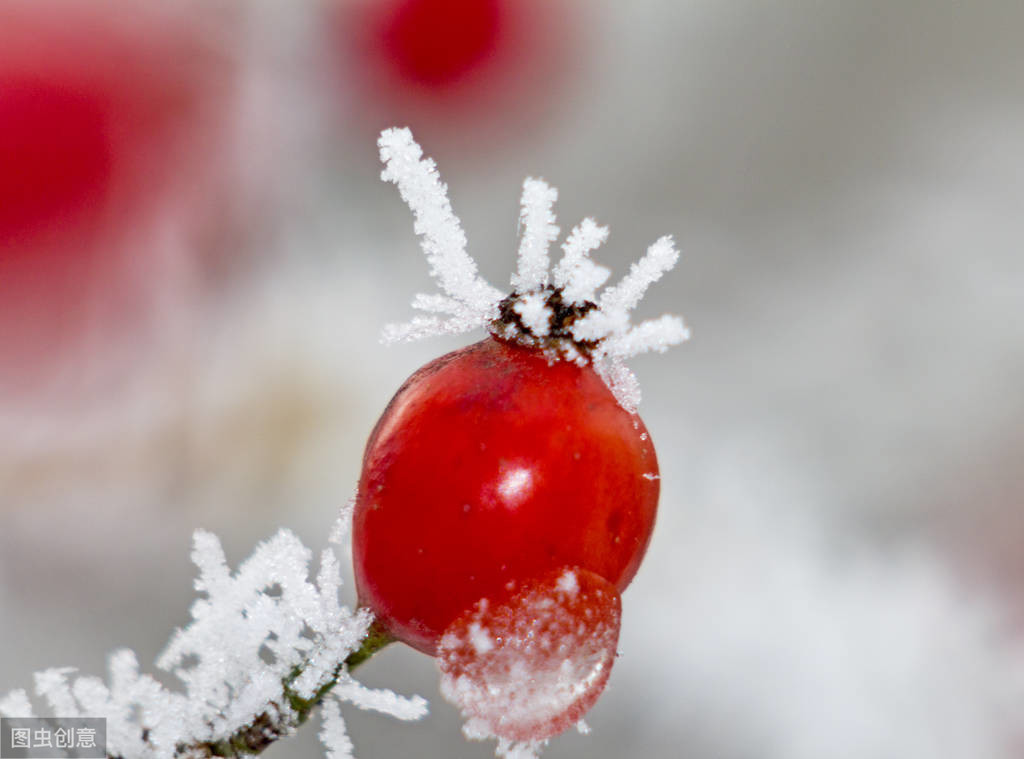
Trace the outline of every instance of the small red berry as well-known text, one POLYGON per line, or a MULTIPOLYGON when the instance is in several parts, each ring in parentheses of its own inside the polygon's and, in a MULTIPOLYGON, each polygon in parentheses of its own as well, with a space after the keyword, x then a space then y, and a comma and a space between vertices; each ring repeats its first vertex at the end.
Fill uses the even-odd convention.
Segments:
POLYGON ((593 368, 561 360, 550 362, 539 349, 491 338, 433 361, 413 375, 397 393, 372 433, 366 451, 355 511, 353 540, 356 581, 360 599, 395 637, 427 653, 434 653, 440 633, 480 598, 500 598, 509 584, 566 566, 578 566, 599 575, 622 591, 634 576, 652 534, 659 488, 655 450, 640 418, 625 411, 593 368))

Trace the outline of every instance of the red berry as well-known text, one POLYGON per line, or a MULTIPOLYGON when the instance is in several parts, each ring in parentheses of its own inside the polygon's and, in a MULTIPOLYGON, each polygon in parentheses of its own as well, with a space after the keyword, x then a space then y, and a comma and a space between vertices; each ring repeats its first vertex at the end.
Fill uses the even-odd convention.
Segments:
POLYGON ((500 604, 515 585, 570 565, 593 572, 621 591, 629 584, 644 554, 654 525, 659 488, 656 454, 640 417, 626 412, 591 366, 550 359, 539 349, 491 338, 433 361, 414 374, 397 393, 373 431, 367 446, 355 509, 353 542, 356 583, 360 599, 394 637, 432 655, 444 630, 483 597, 500 604))
POLYGON ((467 719, 466 732, 472 737, 497 737, 516 742, 536 742, 558 734, 578 722, 597 699, 607 683, 616 652, 621 616, 620 596, 615 587, 596 574, 576 568, 564 568, 524 585, 508 602, 496 605, 486 599, 454 621, 442 637, 438 648, 442 695, 460 708, 467 719))
POLYGON ((412 211, 439 293, 417 295, 412 306, 426 314, 384 331, 387 342, 487 327, 492 337, 430 363, 408 379, 383 414, 368 442, 354 512, 353 554, 359 602, 375 614, 377 624, 394 637, 440 658, 443 694, 463 710, 468 737, 497 736, 499 756, 534 756, 540 743, 577 721, 603 690, 615 653, 620 618, 619 593, 629 584, 645 552, 655 520, 659 474, 654 448, 636 412, 640 390, 624 360, 647 350, 662 351, 689 338, 681 318, 666 315, 631 327, 629 315, 649 286, 675 265, 679 256, 670 237, 659 238, 619 282, 597 294, 610 272, 588 258, 608 233, 589 217, 575 227, 563 245, 563 257, 552 269, 548 247, 558 236, 553 205, 558 193, 541 179, 527 178, 523 185, 518 265, 507 296, 480 277, 437 171, 406 129, 388 129, 379 140, 385 180, 395 182, 412 211))

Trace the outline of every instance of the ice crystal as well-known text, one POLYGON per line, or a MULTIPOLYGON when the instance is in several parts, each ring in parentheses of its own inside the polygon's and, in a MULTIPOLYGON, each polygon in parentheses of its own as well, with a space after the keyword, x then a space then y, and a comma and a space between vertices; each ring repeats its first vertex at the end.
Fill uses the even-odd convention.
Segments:
POLYGON ((445 186, 441 182, 433 160, 422 157, 422 151, 407 129, 391 129, 383 132, 379 140, 380 154, 385 166, 381 179, 396 183, 402 198, 414 213, 414 231, 422 237, 422 246, 427 258, 431 273, 447 296, 419 296, 415 303, 416 307, 434 314, 444 314, 447 320, 438 316, 420 317, 406 325, 391 328, 384 334, 387 340, 412 339, 423 336, 448 332, 463 332, 485 323, 494 316, 502 294, 478 275, 475 262, 466 252, 466 238, 459 221, 452 211, 445 186))
MULTIPOLYGON (((299 712, 330 684, 336 684, 326 700, 322 736, 330 758, 347 759, 353 755, 338 705, 343 701, 405 720, 421 718, 427 709, 424 699, 400 697, 390 691, 365 688, 353 679, 342 664, 366 636, 371 620, 366 610, 354 611, 338 602, 340 579, 337 559, 331 550, 322 551, 315 581, 308 578, 312 554, 293 533, 283 529, 262 544, 232 573, 217 537, 201 529, 195 532, 192 558, 200 573, 194 585, 203 595, 192 604, 190 625, 176 631, 156 662, 158 667, 177 676, 185 688, 170 690, 148 675, 140 673, 135 653, 125 649, 110 655, 108 680, 86 676, 72 678, 73 668, 48 669, 35 675, 35 691, 54 715, 107 717, 107 754, 128 758, 201 757, 216 754, 216 745, 243 735, 248 745, 259 745, 292 732, 305 717, 299 712)), ((32 705, 25 690, 15 690, 0 701, 0 712, 7 716, 32 716, 32 705)))
POLYGON ((326 759, 351 759, 354 747, 347 733, 346 725, 342 716, 339 703, 335 699, 330 699, 323 705, 322 716, 322 727, 319 736, 326 749, 326 759))
POLYGON ((596 295, 609 276, 609 270, 593 262, 588 255, 607 240, 608 230, 588 217, 573 229, 563 246, 563 258, 551 269, 548 249, 559 233, 553 208, 558 192, 541 179, 527 178, 523 186, 520 217, 521 236, 517 269, 511 280, 513 292, 508 298, 478 275, 476 264, 466 251, 466 239, 433 161, 423 156, 409 129, 385 129, 379 140, 384 180, 394 182, 415 216, 415 232, 420 235, 431 272, 442 293, 415 296, 412 307, 426 313, 400 325, 387 325, 383 337, 386 343, 488 327, 493 333, 544 349, 550 357, 592 364, 626 410, 635 412, 640 400, 639 385, 624 361, 642 352, 662 351, 689 338, 689 331, 680 317, 667 315, 631 327, 629 317, 648 287, 674 266, 679 257, 670 236, 658 239, 620 282, 596 295), (499 318, 505 301, 515 315, 515 325, 499 318), (555 301, 564 313, 559 324, 555 301))
POLYGON ((573 229, 563 246, 563 256, 553 273, 555 286, 562 288, 565 299, 572 305, 581 305, 596 298, 596 291, 603 285, 610 275, 610 270, 598 265, 589 258, 589 253, 599 247, 608 239, 609 228, 600 226, 592 218, 586 218, 573 229))
POLYGON ((527 178, 524 182, 521 203, 520 219, 523 229, 519 251, 517 272, 512 278, 512 286, 518 292, 531 292, 547 284, 549 267, 548 247, 558 237, 559 229, 555 224, 554 204, 557 199, 557 191, 539 179, 527 178))
POLYGON ((0 700, 0 714, 12 718, 26 718, 33 717, 34 713, 27 692, 22 689, 18 689, 11 692, 0 700))

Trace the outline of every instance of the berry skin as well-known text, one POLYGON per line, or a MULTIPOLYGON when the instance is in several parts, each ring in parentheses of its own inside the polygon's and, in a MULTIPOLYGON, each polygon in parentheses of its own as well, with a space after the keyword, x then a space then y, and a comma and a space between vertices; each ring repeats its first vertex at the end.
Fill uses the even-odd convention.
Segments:
POLYGON ((354 513, 353 547, 356 583, 360 600, 391 635, 429 654, 435 654, 441 633, 482 598, 499 605, 521 583, 568 566, 592 572, 621 592, 632 579, 647 547, 655 519, 659 488, 655 450, 640 418, 626 411, 590 365, 550 359, 539 349, 492 337, 440 358, 417 371, 395 395, 368 440, 354 513))

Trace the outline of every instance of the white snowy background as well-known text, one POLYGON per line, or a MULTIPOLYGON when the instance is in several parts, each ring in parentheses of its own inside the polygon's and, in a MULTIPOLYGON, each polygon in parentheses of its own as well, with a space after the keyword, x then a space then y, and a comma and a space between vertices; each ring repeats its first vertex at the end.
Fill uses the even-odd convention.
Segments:
MULTIPOLYGON (((538 174, 558 188, 562 230, 589 214, 612 229, 597 258, 620 272, 659 235, 674 234, 682 262, 648 293, 639 317, 680 312, 694 331, 691 343, 631 362, 645 390, 641 412, 658 447, 664 484, 658 526, 646 561, 625 597, 621 651, 608 690, 587 719, 594 732, 553 740, 547 757, 687 756, 691 759, 1000 759, 1019 755, 1024 740, 1024 174, 1024 5, 1008 0, 882 0, 782 3, 637 0, 575 3, 566 77, 538 91, 531 109, 494 114, 506 124, 414 120, 372 110, 326 69, 315 3, 254 3, 243 50, 251 178, 273 199, 245 268, 140 358, 127 392, 58 411, 44 402, 4 408, 0 428, 0 692, 30 685, 34 670, 65 664, 98 675, 112 649, 132 646, 148 671, 193 598, 189 535, 199 526, 219 534, 233 566, 282 525, 317 551, 357 480, 363 444, 378 414, 410 371, 466 340, 442 339, 384 348, 377 341, 382 325, 408 318, 410 296, 430 286, 408 213, 394 188, 379 181, 375 132, 407 122, 440 169, 485 277, 503 287, 513 266, 521 178, 538 174)), ((358 757, 486 757, 493 747, 463 741, 455 710, 439 699, 433 660, 395 645, 360 670, 366 682, 428 697, 432 714, 414 725, 353 711, 348 724, 358 757)), ((322 756, 313 725, 267 752, 269 757, 322 756)))

